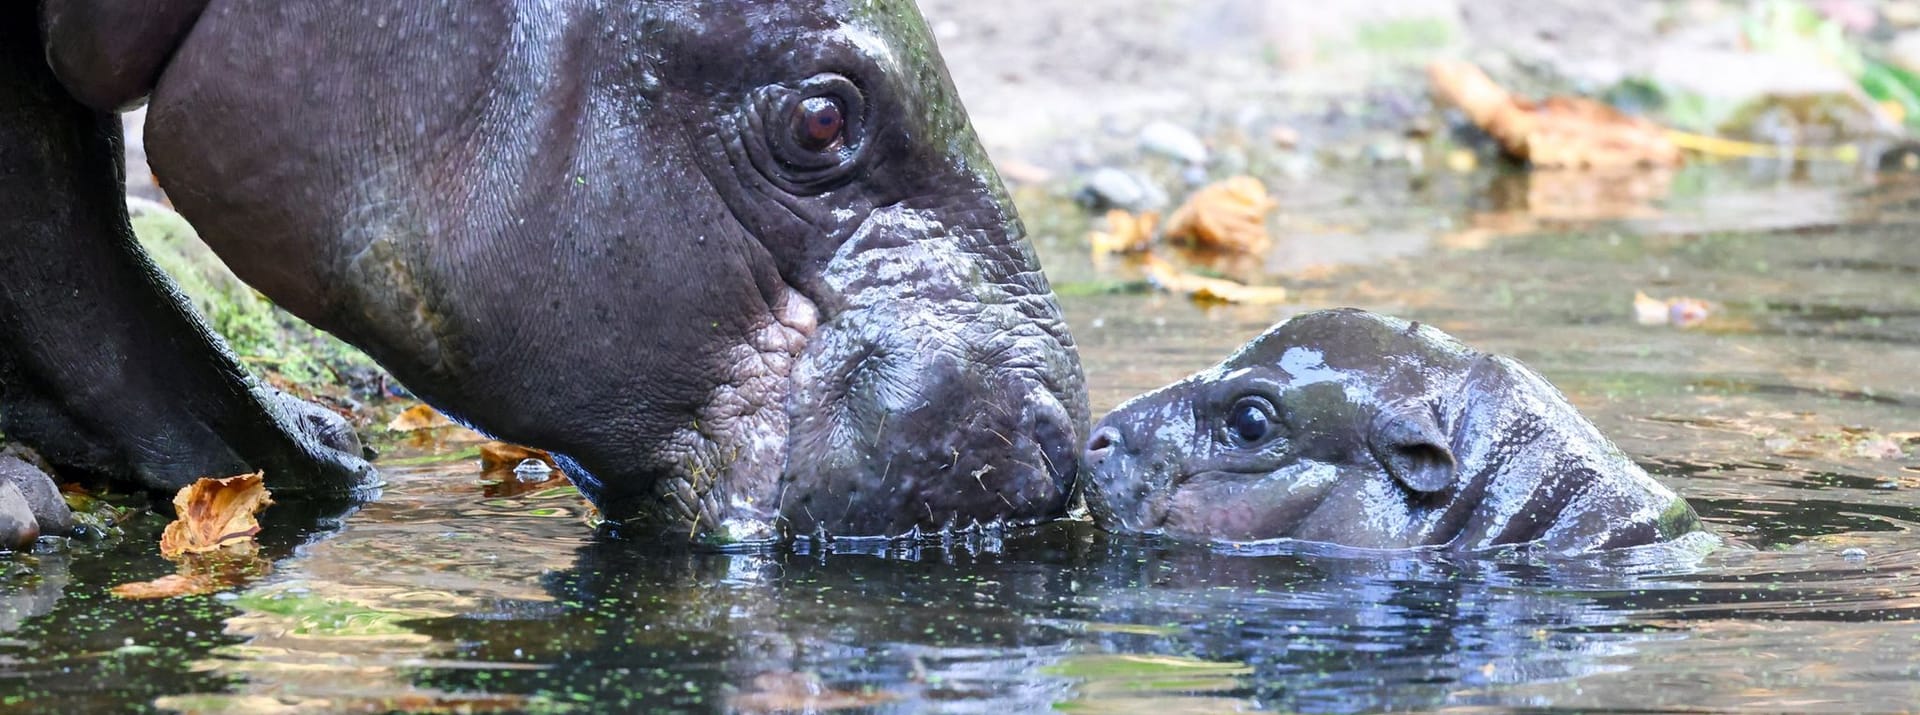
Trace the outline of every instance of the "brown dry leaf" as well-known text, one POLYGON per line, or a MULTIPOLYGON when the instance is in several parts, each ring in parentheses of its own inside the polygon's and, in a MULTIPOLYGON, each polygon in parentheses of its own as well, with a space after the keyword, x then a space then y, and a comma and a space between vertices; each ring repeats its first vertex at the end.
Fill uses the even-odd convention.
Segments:
POLYGON ((1429 78, 1438 99, 1463 111, 1471 121, 1497 140, 1506 152, 1537 167, 1582 169, 1632 167, 1675 167, 1685 158, 1663 127, 1641 118, 1629 116, 1605 104, 1582 98, 1554 97, 1539 102, 1513 96, 1472 63, 1461 61, 1440 61, 1429 66, 1429 78))
POLYGON ((136 600, 149 600, 210 593, 221 589, 212 579, 202 574, 183 574, 177 573, 149 581, 123 584, 113 588, 110 593, 117 598, 136 600))
POLYGON ((1113 209, 1106 214, 1107 230, 1090 232, 1087 237, 1095 254, 1143 252, 1148 249, 1159 217, 1158 212, 1145 212, 1138 214, 1119 209, 1113 209))
POLYGON ((111 594, 121 599, 142 600, 160 599, 212 593, 238 587, 263 578, 271 572, 272 561, 250 553, 217 554, 189 555, 182 558, 177 573, 149 581, 123 584, 112 589, 111 594))
POLYGON ((528 459, 536 459, 546 463, 549 468, 556 471, 559 469, 547 451, 496 441, 482 443, 479 448, 483 472, 492 472, 500 470, 511 470, 528 459))
POLYGON ((255 515, 273 503, 263 481, 263 473, 256 473, 219 479, 203 477, 177 493, 173 501, 177 515, 176 520, 167 526, 161 538, 161 554, 167 558, 177 560, 184 554, 203 553, 230 546, 252 546, 252 537, 261 530, 255 515))
POLYGON ((1279 205, 1269 196, 1264 184, 1251 176, 1236 176, 1203 188, 1195 193, 1168 218, 1165 234, 1169 240, 1221 250, 1251 253, 1264 252, 1272 243, 1266 227, 1266 215, 1279 205))
POLYGON ((403 411, 388 424, 388 430, 399 432, 408 432, 442 427, 453 426, 453 422, 426 404, 420 404, 403 411))
POLYGON ((1142 257, 1143 267, 1150 281, 1164 290, 1188 295, 1197 302, 1235 303, 1260 305, 1282 303, 1288 298, 1286 289, 1275 286, 1250 286, 1223 279, 1205 277, 1183 271, 1166 260, 1150 254, 1142 257))
POLYGON ((1645 325, 1670 325, 1684 329, 1696 326, 1705 321, 1712 314, 1712 305, 1705 301, 1688 297, 1676 297, 1663 300, 1650 297, 1645 292, 1637 292, 1633 301, 1636 322, 1645 325))

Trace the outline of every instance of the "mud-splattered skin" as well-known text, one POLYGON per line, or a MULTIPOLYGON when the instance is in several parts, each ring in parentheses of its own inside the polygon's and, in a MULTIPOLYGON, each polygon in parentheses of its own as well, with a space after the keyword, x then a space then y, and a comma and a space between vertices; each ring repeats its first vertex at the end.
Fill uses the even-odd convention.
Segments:
POLYGON ((1399 548, 1436 545, 1462 550, 1531 542, 1555 552, 1576 552, 1659 542, 1699 528, 1692 508, 1630 461, 1539 376, 1511 358, 1474 352, 1432 327, 1353 310, 1304 314, 1271 329, 1219 365, 1121 406, 1095 426, 1085 457, 1087 502, 1098 524, 1110 530, 1230 542, 1290 538, 1368 548, 1399 548))
POLYGON ((151 92, 147 139, 152 165, 172 199, 236 273, 289 310, 365 349, 430 404, 496 437, 550 449, 605 515, 634 529, 725 541, 814 533, 877 535, 1049 518, 1063 510, 1087 416, 1078 356, 1038 262, 956 99, 923 21, 909 0, 794 2, 603 2, 588 0, 445 2, 170 2, 203 7, 189 30, 87 26, 89 2, 47 2, 53 63, 75 95, 104 110, 151 92), (117 50, 178 36, 172 54, 117 50), (149 56, 170 58, 153 74, 123 70, 149 56))

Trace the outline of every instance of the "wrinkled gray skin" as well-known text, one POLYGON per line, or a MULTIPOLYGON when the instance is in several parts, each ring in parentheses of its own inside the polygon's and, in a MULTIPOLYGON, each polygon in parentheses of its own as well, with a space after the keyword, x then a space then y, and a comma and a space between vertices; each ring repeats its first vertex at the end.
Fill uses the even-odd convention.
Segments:
POLYGON ((1622 454, 1539 375, 1508 357, 1478 353, 1431 327, 1352 309, 1307 313, 1274 327, 1217 366, 1120 406, 1095 427, 1084 456, 1086 500, 1097 523, 1112 531, 1162 534, 1194 540, 1246 541, 1287 538, 1379 549, 1438 546, 1461 551, 1524 543, 1563 553, 1648 544, 1699 529, 1691 507, 1622 454))
POLYGON ((910 0, 709 2, 491 1, 452 2, 171 0, 134 5, 106 0, 44 0, 40 17, 51 66, 71 95, 96 111, 122 108, 150 94, 146 147, 168 196, 239 276, 294 313, 364 349, 425 400, 461 421, 502 439, 549 449, 606 516, 633 529, 729 543, 791 534, 882 535, 1049 518, 1063 510, 1088 412, 1075 347, 1023 229, 960 108, 925 25, 910 0), (847 121, 832 148, 811 151, 799 138, 802 100, 838 101, 847 121))

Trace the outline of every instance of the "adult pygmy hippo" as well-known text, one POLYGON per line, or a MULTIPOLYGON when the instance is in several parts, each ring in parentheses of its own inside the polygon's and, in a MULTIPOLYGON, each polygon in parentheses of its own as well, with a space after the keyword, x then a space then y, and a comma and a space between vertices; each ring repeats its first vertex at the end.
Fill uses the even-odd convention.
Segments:
POLYGON ((1063 510, 1088 412, 1075 346, 1010 202, 976 140, 912 0, 708 1, 473 0, 464 2, 171 0, 39 0, 0 9, 0 394, 5 430, 57 462, 170 490, 198 476, 264 469, 277 493, 345 490, 368 471, 336 419, 258 386, 133 245, 121 203, 116 111, 150 98, 146 139, 151 163, 173 202, 238 275, 295 314, 365 350, 422 398, 458 420, 503 439, 549 449, 603 514, 635 530, 726 541, 816 533, 882 535, 1049 518, 1063 510))
POLYGON ((1122 405, 1096 425, 1085 454, 1085 495, 1096 522, 1110 530, 1213 540, 1246 541, 1284 537, 1368 548, 1396 548, 1435 545, 1462 551, 1525 542, 1563 553, 1660 542, 1699 528, 1693 509, 1622 454, 1540 376, 1511 358, 1475 352, 1434 328, 1352 309, 1303 314, 1268 330, 1219 365, 1122 405))

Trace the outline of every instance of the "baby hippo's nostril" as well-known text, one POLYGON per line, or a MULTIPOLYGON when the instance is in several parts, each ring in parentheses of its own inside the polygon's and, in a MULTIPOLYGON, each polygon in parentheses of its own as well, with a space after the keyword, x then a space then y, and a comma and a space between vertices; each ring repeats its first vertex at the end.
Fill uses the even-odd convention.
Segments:
POLYGON ((1112 452, 1120 447, 1122 443, 1122 437, 1118 428, 1108 425, 1104 425, 1096 429, 1086 446, 1084 458, 1088 466, 1099 466, 1112 452))

